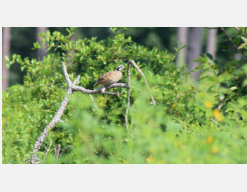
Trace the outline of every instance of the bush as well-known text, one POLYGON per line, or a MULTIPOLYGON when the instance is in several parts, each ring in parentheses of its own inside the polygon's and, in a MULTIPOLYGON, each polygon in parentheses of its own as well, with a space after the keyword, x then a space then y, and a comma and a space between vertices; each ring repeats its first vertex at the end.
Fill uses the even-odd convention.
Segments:
MULTIPOLYGON (((39 151, 38 156, 41 163, 246 163, 247 148, 246 140, 247 136, 246 125, 246 81, 243 76, 247 74, 243 65, 231 75, 229 75, 230 67, 220 65, 208 55, 201 56, 201 68, 205 69, 203 74, 200 83, 196 86, 185 83, 188 75, 183 68, 176 68, 174 61, 176 55, 155 48, 151 50, 143 46, 138 45, 124 35, 124 29, 112 28, 113 36, 105 40, 97 42, 96 38, 73 41, 69 40, 75 28, 69 28, 67 37, 56 31, 51 34, 47 31, 41 35, 43 45, 34 42, 34 48, 40 48, 46 43, 49 54, 40 61, 28 58, 22 59, 20 55, 13 55, 12 60, 8 60, 8 67, 15 62, 21 63, 22 70, 27 69, 28 72, 24 79, 24 86, 16 85, 8 88, 7 92, 3 92, 3 163, 28 163, 35 142, 42 132, 45 126, 50 122, 60 105, 66 93, 66 85, 60 63, 65 62, 72 82, 78 75, 82 75, 78 85, 91 89, 99 76, 107 71, 115 70, 118 65, 126 65, 129 60, 135 60, 138 66, 143 70, 157 105, 153 106, 140 74, 131 67, 131 102, 129 116, 129 133, 126 132, 124 117, 126 108, 127 89, 121 88, 116 88, 120 93, 120 97, 98 94, 93 96, 97 106, 97 110, 88 95, 77 92, 73 93, 62 117, 63 123, 58 123, 49 133, 39 151), (220 111, 215 110, 222 102, 220 111)), ((126 82, 126 71, 120 82, 126 82)), ((240 62, 230 63, 235 66, 240 62)))

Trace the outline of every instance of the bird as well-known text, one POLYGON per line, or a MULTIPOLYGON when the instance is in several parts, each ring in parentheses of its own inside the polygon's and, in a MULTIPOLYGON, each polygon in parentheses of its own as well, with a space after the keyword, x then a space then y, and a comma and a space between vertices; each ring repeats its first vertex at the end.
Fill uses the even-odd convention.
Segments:
POLYGON ((99 77, 97 81, 94 85, 94 87, 100 84, 107 86, 111 84, 115 83, 119 81, 122 75, 122 70, 126 68, 122 65, 120 65, 115 69, 117 70, 113 71, 107 72, 99 77))

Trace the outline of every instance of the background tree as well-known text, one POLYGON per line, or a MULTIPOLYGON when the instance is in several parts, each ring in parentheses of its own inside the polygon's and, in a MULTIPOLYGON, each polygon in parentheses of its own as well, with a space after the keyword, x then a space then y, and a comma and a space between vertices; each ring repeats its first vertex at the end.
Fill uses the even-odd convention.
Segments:
MULTIPOLYGON (((163 27, 131 27, 126 30, 125 33, 126 36, 131 36, 132 39, 139 44, 146 46, 150 48, 156 47, 160 50, 166 50, 170 52, 174 52, 174 48, 179 48, 178 44, 179 40, 177 28, 163 27)), ((11 54, 16 53, 21 55, 25 58, 26 57, 33 58, 37 58, 37 50, 31 50, 33 42, 37 41, 37 29, 33 27, 12 27, 11 34, 12 34, 11 45, 11 54)), ((82 27, 75 30, 75 34, 71 38, 75 37, 77 39, 90 38, 94 36, 99 40, 107 39, 111 34, 110 29, 105 27, 82 27)), ((218 38, 216 45, 217 49, 216 50, 217 59, 220 63, 224 63, 227 61, 228 55, 231 55, 235 50, 231 48, 226 50, 225 47, 232 46, 231 43, 223 38, 225 34, 222 30, 217 30, 218 38)), ((26 73, 25 69, 22 71, 18 62, 10 66, 9 73, 9 86, 16 84, 16 83, 23 84, 23 77, 26 73)), ((202 53, 207 52, 207 41, 208 29, 203 27, 202 32, 202 53)), ((48 27, 51 33, 57 30, 61 32, 62 34, 66 34, 67 32, 65 27, 48 27)), ((182 54, 187 51, 188 45, 180 51, 178 55, 182 54)), ((226 28, 227 32, 229 29, 229 34, 234 33, 235 29, 233 28, 226 28)), ((234 56, 235 57, 240 54, 235 53, 234 56)), ((186 60, 183 64, 187 64, 186 60)), ((187 37, 187 43, 188 41, 188 35, 187 37)), ((215 29, 212 29, 213 32, 215 29)), ((178 59, 177 62, 178 65, 178 59)))
MULTIPOLYGON (((64 36, 59 30, 47 31, 39 35, 47 42, 48 55, 41 60, 34 58, 24 58, 20 55, 14 54, 7 61, 7 67, 19 63, 22 69, 27 69, 23 85, 18 84, 8 88, 7 92, 3 92, 2 119, 3 119, 2 146, 3 163, 29 163, 34 143, 54 116, 65 96, 67 87, 61 67, 62 62, 66 65, 69 78, 73 81, 77 76, 81 75, 78 85, 91 90, 98 76, 108 71, 113 71, 117 65, 126 65, 129 60, 135 59, 138 65, 143 71, 157 105, 153 106, 140 74, 131 69, 131 81, 128 120, 128 132, 126 132, 125 122, 126 100, 127 90, 119 88, 120 97, 99 94, 93 95, 93 99, 87 95, 75 92, 71 96, 59 123, 51 129, 39 150, 35 151, 41 163, 246 163, 247 145, 247 133, 246 126, 247 120, 246 77, 247 49, 246 28, 239 28, 239 31, 234 28, 222 28, 223 35, 219 33, 219 39, 225 42, 230 41, 230 47, 223 48, 230 53, 223 64, 209 54, 201 54, 196 61, 201 64, 197 68, 203 70, 199 82, 190 84, 186 80, 188 75, 183 68, 175 67, 176 52, 171 53, 166 50, 161 51, 154 47, 150 48, 133 42, 130 36, 126 36, 124 28, 111 28, 112 34, 109 38, 98 41, 96 37, 79 39, 72 41, 71 37, 75 29, 71 27, 64 36), (234 53, 241 53, 241 59, 234 59, 234 53), (67 56, 72 52, 74 53, 72 58, 67 56), (73 65, 69 66, 72 61, 73 65)), ((39 42, 33 44, 35 49, 42 48, 39 42)), ((126 82, 126 72, 120 82, 126 82)))
MULTIPOLYGON (((46 45, 44 45, 44 48, 38 49, 37 50, 37 58, 40 60, 42 60, 43 57, 46 56, 46 45)), ((45 27, 37 27, 36 29, 37 31, 37 40, 40 44, 42 39, 38 34, 41 33, 45 32, 45 31, 49 28, 45 27)))
MULTIPOLYGON (((5 60, 5 56, 10 56, 10 49, 11 33, 11 28, 9 27, 3 27, 3 45, 2 49, 3 47, 2 54, 2 59, 5 60)), ((5 90, 9 85, 9 72, 6 66, 4 61, 2 61, 2 73, 3 77, 2 82, 2 90, 5 90)))
MULTIPOLYGON (((187 70, 194 70, 199 64, 198 62, 194 62, 191 60, 198 59, 199 57, 199 56, 202 52, 202 27, 191 27, 189 28, 188 37, 188 41, 187 56, 186 61, 188 65, 189 69, 187 70)), ((192 72, 190 75, 194 80, 198 80, 199 79, 200 71, 196 72, 192 72)))
POLYGON ((188 34, 188 29, 190 28, 186 27, 178 27, 177 30, 177 36, 179 44, 178 43, 178 48, 179 48, 185 45, 185 47, 179 51, 181 52, 178 53, 177 62, 177 66, 185 66, 186 62, 187 52, 188 34))
POLYGON ((210 29, 209 27, 208 31, 207 40, 206 53, 210 53, 213 57, 214 58, 216 58, 217 44, 217 28, 215 29, 210 29))

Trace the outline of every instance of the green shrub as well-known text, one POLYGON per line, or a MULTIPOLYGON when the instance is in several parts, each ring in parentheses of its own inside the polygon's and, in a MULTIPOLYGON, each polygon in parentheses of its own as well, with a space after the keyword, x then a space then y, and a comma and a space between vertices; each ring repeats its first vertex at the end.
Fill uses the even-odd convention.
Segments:
MULTIPOLYGON (((20 55, 13 55, 12 60, 8 59, 8 67, 15 62, 21 63, 22 70, 27 69, 28 72, 24 79, 24 85, 16 85, 3 92, 3 146, 3 163, 28 163, 35 142, 56 113, 66 93, 67 88, 61 66, 62 62, 66 63, 69 75, 72 81, 81 74, 79 85, 89 89, 93 89, 93 85, 99 76, 108 71, 114 70, 119 65, 126 65, 129 60, 134 60, 144 73, 146 77, 153 96, 156 101, 156 106, 153 106, 141 76, 132 66, 131 71, 131 102, 129 114, 129 133, 126 132, 124 116, 127 102, 127 90, 123 88, 116 88, 110 91, 120 91, 120 97, 99 94, 93 95, 97 108, 96 108, 88 95, 77 92, 73 93, 62 117, 63 123, 58 123, 49 133, 39 151, 38 156, 41 163, 246 163, 247 150, 246 141, 247 136, 246 125, 246 80, 241 80, 246 73, 244 65, 230 76, 226 66, 222 70, 220 65, 208 55, 201 56, 201 67, 205 69, 202 76, 209 74, 208 78, 201 78, 199 85, 189 85, 186 81, 187 75, 182 68, 176 68, 174 63, 175 55, 155 48, 150 50, 133 42, 130 37, 125 37, 123 29, 112 28, 113 36, 100 42, 96 38, 73 41, 69 40, 75 28, 69 28, 67 37, 56 31, 51 34, 47 31, 41 35, 43 44, 47 42, 47 49, 50 53, 40 61, 27 58, 23 60, 20 55), (221 103, 223 99, 224 103, 220 111, 214 111, 221 103), (212 109, 209 107, 212 102, 212 109), (239 77, 236 73, 241 73, 239 77)), ((120 82, 127 82, 126 71, 120 82)), ((41 48, 40 43, 34 43, 34 48, 41 48)))

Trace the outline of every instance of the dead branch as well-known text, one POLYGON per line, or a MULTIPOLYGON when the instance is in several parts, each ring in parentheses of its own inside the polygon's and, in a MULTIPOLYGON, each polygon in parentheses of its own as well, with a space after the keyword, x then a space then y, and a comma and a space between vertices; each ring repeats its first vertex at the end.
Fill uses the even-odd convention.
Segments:
POLYGON ((130 60, 128 63, 129 66, 131 63, 142 76, 143 78, 148 91, 151 99, 152 101, 152 103, 155 107, 156 103, 155 105, 155 100, 153 98, 150 90, 147 82, 144 74, 143 73, 136 64, 133 60, 130 60))
POLYGON ((66 106, 68 103, 68 96, 72 94, 72 88, 71 86, 76 84, 77 83, 78 83, 80 77, 79 75, 73 83, 72 83, 67 72, 67 70, 65 65, 63 62, 62 66, 65 78, 66 81, 68 85, 68 89, 66 95, 61 104, 57 112, 51 121, 45 128, 43 132, 40 137, 39 137, 35 143, 33 150, 33 153, 31 158, 31 162, 32 164, 36 164, 38 161, 38 160, 37 156, 35 152, 36 152, 41 148, 39 147, 43 144, 44 140, 48 134, 48 130, 50 130, 59 122, 62 115, 64 111, 66 106))
POLYGON ((89 94, 90 97, 94 105, 95 109, 96 111, 97 109, 97 107, 93 98, 91 94, 89 94))
POLYGON ((127 68, 127 105, 125 115, 125 122, 127 134, 129 132, 128 127, 128 114, 130 103, 130 63, 129 61, 127 68))
POLYGON ((39 150, 45 139, 48 134, 48 131, 54 128, 54 127, 58 122, 62 122, 61 117, 67 105, 69 100, 69 96, 71 95, 73 91, 79 91, 85 94, 89 94, 93 102, 93 100, 91 96, 91 94, 97 94, 101 93, 104 94, 120 96, 119 92, 114 93, 108 92, 106 91, 109 89, 117 87, 127 88, 128 92, 127 97, 127 107, 125 117, 125 122, 127 131, 128 133, 128 123, 127 119, 128 111, 130 103, 130 89, 129 91, 130 85, 130 64, 132 64, 138 71, 142 76, 144 79, 144 81, 149 92, 153 105, 155 105, 155 102, 152 96, 146 80, 144 75, 140 69, 138 67, 132 59, 128 63, 128 82, 127 84, 123 83, 114 83, 110 85, 106 86, 102 86, 99 88, 94 90, 90 90, 80 86, 75 85, 78 83, 80 76, 78 76, 74 82, 71 81, 68 74, 65 63, 62 63, 62 67, 66 82, 68 86, 68 89, 66 95, 61 104, 57 112, 51 121, 45 128, 43 132, 40 137, 36 140, 33 150, 33 153, 31 159, 31 164, 35 164, 38 163, 38 158, 36 154, 37 151, 39 150))
POLYGON ((137 71, 141 74, 143 78, 148 91, 151 99, 152 101, 152 103, 155 107, 155 101, 152 96, 151 92, 147 83, 145 76, 133 60, 131 60, 128 62, 127 71, 127 104, 125 116, 125 123, 127 132, 129 132, 128 127, 128 114, 130 103, 130 86, 131 88, 130 83, 130 68, 131 64, 135 67, 137 71))

